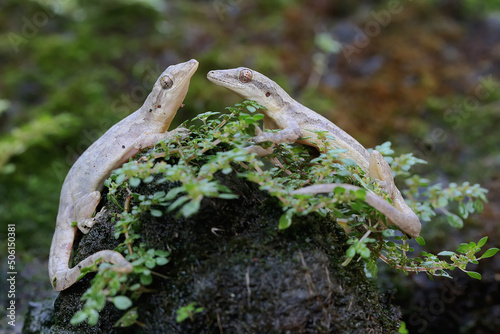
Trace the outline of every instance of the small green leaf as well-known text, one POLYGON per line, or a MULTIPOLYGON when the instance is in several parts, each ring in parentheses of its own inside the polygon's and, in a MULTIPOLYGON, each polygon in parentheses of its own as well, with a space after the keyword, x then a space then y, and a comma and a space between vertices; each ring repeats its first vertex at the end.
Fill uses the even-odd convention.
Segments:
POLYGON ((465 204, 466 203, 461 202, 459 205, 458 210, 460 216, 465 219, 467 218, 469 213, 465 204))
POLYGON ((375 261, 367 261, 366 263, 366 267, 367 271, 371 274, 371 278, 374 279, 377 277, 378 271, 378 267, 375 261))
POLYGON ((290 210, 289 209, 286 213, 281 216, 279 220, 279 224, 278 228, 281 229, 286 229, 291 226, 292 220, 292 211, 290 210))
POLYGON ((153 176, 149 176, 143 179, 144 184, 145 183, 151 183, 154 179, 154 177, 153 176))
POLYGON ((155 268, 156 264, 156 261, 153 259, 147 259, 145 262, 145 266, 150 269, 151 269, 155 268))
POLYGON ((402 320, 401 325, 398 331, 399 334, 409 334, 409 332, 404 321, 403 322, 402 320))
POLYGON ((339 176, 347 177, 352 175, 352 174, 349 170, 345 169, 342 169, 338 171, 337 174, 339 176))
POLYGON ((415 239, 417 243, 421 246, 425 246, 426 244, 426 243, 423 237, 420 236, 415 239))
POLYGON ((138 187, 140 185, 141 181, 141 179, 140 178, 132 177, 131 179, 130 177, 129 183, 131 187, 138 187))
POLYGON ((162 198, 166 196, 166 193, 163 191, 158 191, 160 192, 155 192, 153 195, 153 199, 158 199, 162 198))
POLYGON ((345 188, 340 187, 336 187, 333 192, 335 194, 344 194, 346 192, 345 188))
POLYGON ((163 214, 164 213, 160 210, 152 209, 150 211, 152 216, 157 217, 161 217, 163 214))
POLYGON ((256 111, 256 108, 252 106, 248 105, 247 104, 246 109, 252 113, 256 111))
POLYGON ((140 276, 140 280, 143 285, 148 285, 152 283, 152 277, 149 273, 149 275, 141 274, 140 276))
POLYGON ((167 258, 163 257, 159 257, 155 259, 157 265, 161 266, 166 264, 170 261, 167 258))
POLYGON ((487 242, 488 238, 487 235, 486 237, 481 238, 479 242, 477 243, 477 247, 481 247, 487 242))
POLYGON ((351 202, 351 204, 350 204, 352 209, 356 211, 362 212, 364 209, 365 205, 363 203, 355 202, 351 202))
POLYGON ((475 210, 477 213, 481 213, 482 212, 484 207, 483 204, 482 200, 478 199, 474 201, 473 206, 475 210))
POLYGON ((92 308, 89 312, 88 319, 88 324, 91 326, 95 326, 97 323, 99 318, 99 314, 97 310, 93 309, 92 308))
POLYGON ((353 245, 349 247, 346 252, 346 257, 349 258, 353 258, 355 256, 356 252, 354 245, 353 245))
POLYGON ((193 200, 182 206, 181 212, 185 218, 187 218, 196 213, 197 213, 200 207, 200 200, 193 200))
POLYGON ((237 199, 238 197, 239 196, 235 194, 223 193, 221 194, 219 194, 218 197, 222 199, 237 199))
POLYGON ((126 175, 124 174, 119 174, 116 179, 115 182, 119 185, 123 183, 126 177, 126 175))
POLYGON ((366 190, 362 189, 359 189, 355 191, 355 194, 357 198, 364 201, 366 196, 366 190))
POLYGON ((165 199, 167 200, 171 200, 175 198, 180 193, 184 191, 184 188, 182 187, 177 187, 172 189, 166 194, 165 199))
POLYGON ((437 254, 439 256, 451 256, 456 254, 456 253, 449 251, 443 251, 437 254))
POLYGON ((117 296, 112 299, 113 303, 117 309, 121 310, 125 310, 132 306, 132 302, 128 297, 124 296, 117 296))
POLYGON ((453 227, 458 228, 462 228, 463 226, 463 220, 458 216, 452 213, 448 213, 450 214, 447 214, 447 220, 449 224, 453 227))
POLYGON ((358 165, 357 164, 353 159, 347 158, 343 158, 345 159, 340 159, 343 163, 344 165, 353 167, 358 165))
POLYGON ((448 204, 448 199, 446 197, 442 196, 441 195, 438 199, 438 207, 446 207, 448 204))
POLYGON ((190 314, 190 310, 179 310, 177 311, 176 322, 178 322, 179 323, 184 321, 184 320, 188 319, 190 314))
POLYGON ((457 252, 461 253, 465 253, 470 249, 470 245, 465 243, 463 243, 457 248, 457 252))
POLYGON ((163 250, 155 250, 154 253, 155 255, 163 257, 166 257, 170 255, 170 252, 163 250))
POLYGON ((136 260, 132 262, 132 264, 134 267, 139 265, 143 263, 144 263, 145 259, 141 257, 142 258, 139 258, 136 260))
POLYGON ((480 258, 481 259, 491 257, 495 255, 499 250, 498 248, 491 248, 487 250, 480 258))
MULTIPOLYGON (((178 198, 168 207, 169 212, 170 211, 174 210, 177 208, 182 205, 190 199, 186 196, 182 196, 178 198)), ((167 195, 168 197, 168 194, 167 195)))
POLYGON ((481 274, 477 273, 478 272, 467 271, 467 274, 471 277, 475 279, 481 280, 482 277, 481 274))
POLYGON ((80 323, 86 320, 87 318, 87 314, 83 311, 81 310, 76 313, 75 314, 70 321, 71 326, 72 325, 75 325, 80 323))
POLYGON ((117 327, 128 327, 136 323, 136 321, 138 317, 137 308, 134 308, 125 313, 115 324, 114 326, 117 327))

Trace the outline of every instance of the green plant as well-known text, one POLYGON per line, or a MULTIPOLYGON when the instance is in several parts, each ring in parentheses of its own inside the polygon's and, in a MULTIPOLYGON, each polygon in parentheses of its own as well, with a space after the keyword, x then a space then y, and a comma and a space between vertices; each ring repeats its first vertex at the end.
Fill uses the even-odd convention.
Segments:
POLYGON ((195 307, 196 303, 192 301, 192 303, 182 307, 176 311, 177 315, 176 320, 177 322, 181 322, 189 318, 193 321, 193 318, 196 313, 199 313, 203 311, 203 307, 195 307))
MULTIPOLYGON (((89 289, 82 298, 86 302, 82 310, 74 315, 73 324, 88 320, 90 324, 96 324, 99 310, 110 300, 117 308, 129 312, 116 324, 122 326, 137 323, 137 312, 132 306, 137 297, 150 291, 145 287, 151 283, 153 276, 165 277, 152 269, 168 263, 169 250, 147 249, 138 231, 144 215, 158 217, 171 213, 188 217, 196 213, 204 197, 231 199, 237 197, 226 187, 219 184, 215 176, 219 173, 227 174, 236 172, 239 177, 258 184, 260 188, 278 199, 284 209, 278 225, 280 229, 286 229, 292 224, 294 215, 317 214, 330 217, 344 227, 349 238, 344 265, 359 256, 366 264, 367 271, 375 278, 377 271, 376 259, 380 258, 390 266, 405 273, 412 272, 449 277, 448 272, 457 268, 466 272, 473 278, 481 278, 479 273, 467 271, 467 265, 496 254, 499 249, 491 248, 479 256, 475 256, 487 242, 486 236, 477 243, 462 244, 456 252, 442 252, 436 255, 425 252, 414 258, 408 255, 414 251, 407 236, 397 234, 396 228, 388 223, 384 216, 364 202, 367 191, 387 197, 376 180, 371 180, 351 159, 339 159, 339 150, 325 144, 326 153, 312 158, 309 148, 288 144, 277 145, 274 152, 267 157, 259 158, 245 150, 255 132, 255 126, 263 117, 255 112, 262 107, 251 101, 245 101, 228 108, 228 114, 210 112, 198 115, 193 121, 201 122, 201 126, 190 126, 191 133, 188 138, 175 138, 158 144, 135 161, 128 162, 114 172, 105 184, 109 189, 108 199, 124 211, 115 215, 115 238, 123 237, 124 241, 117 248, 133 263, 133 274, 125 275, 111 271, 109 265, 101 265, 89 289), (354 192, 338 187, 328 196, 290 195, 293 190, 315 183, 345 183, 354 184, 363 189, 354 192), (140 184, 149 184, 160 189, 167 181, 171 188, 148 194, 142 192, 140 184)), ((453 227, 460 227, 469 214, 481 211, 486 191, 478 185, 467 184, 430 185, 430 181, 409 172, 413 165, 426 162, 407 153, 391 159, 393 152, 389 142, 375 148, 386 155, 397 175, 404 179, 408 188, 403 191, 410 205, 423 222, 438 214, 445 214, 453 227), (453 205, 458 213, 452 213, 453 205)), ((177 310, 177 321, 182 321, 204 310, 194 302, 177 310)), ((420 236, 416 241, 422 246, 426 243, 420 236)), ((319 137, 327 138, 328 133, 318 133, 319 137)))
POLYGON ((398 333, 403 334, 408 334, 409 332, 407 328, 406 327, 406 323, 403 321, 402 320, 398 333))

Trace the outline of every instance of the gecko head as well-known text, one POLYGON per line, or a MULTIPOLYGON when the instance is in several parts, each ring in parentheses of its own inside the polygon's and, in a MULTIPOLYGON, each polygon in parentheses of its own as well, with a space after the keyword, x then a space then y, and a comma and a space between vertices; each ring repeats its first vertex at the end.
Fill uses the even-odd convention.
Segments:
POLYGON ((188 61, 167 67, 156 81, 151 92, 147 98, 145 104, 146 112, 165 124, 169 125, 183 101, 188 91, 190 80, 198 67, 198 61, 192 59, 188 61))
POLYGON ((234 92, 240 96, 248 100, 252 100, 267 108, 268 112, 282 109, 290 97, 279 85, 264 75, 254 70, 243 67, 224 70, 212 70, 207 75, 208 80, 218 85, 226 88, 234 92))

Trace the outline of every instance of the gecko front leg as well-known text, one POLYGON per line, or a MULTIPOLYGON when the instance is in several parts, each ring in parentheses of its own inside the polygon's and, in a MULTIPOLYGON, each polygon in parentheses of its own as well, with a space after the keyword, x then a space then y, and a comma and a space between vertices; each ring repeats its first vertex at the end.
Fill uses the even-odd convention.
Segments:
MULTIPOLYGON (((303 132, 298 123, 292 120, 287 120, 287 125, 283 130, 276 132, 264 132, 255 124, 255 136, 251 139, 256 143, 260 143, 268 141, 272 142, 273 144, 288 143, 294 143, 303 136, 303 132)), ((246 148, 247 152, 254 153, 258 156, 265 156, 271 154, 274 150, 273 146, 268 148, 264 148, 258 145, 252 145, 246 148)), ((264 122, 264 127, 272 129, 278 128, 274 123, 264 122), (274 126, 269 127, 270 123, 274 126)))
POLYGON ((75 212, 76 220, 78 228, 82 233, 87 234, 94 225, 99 218, 104 214, 105 210, 104 208, 93 217, 92 217, 100 201, 101 195, 99 191, 95 191, 81 197, 75 204, 75 212))
POLYGON ((153 133, 146 133, 141 134, 135 142, 133 146, 137 151, 139 151, 147 147, 151 147, 163 140, 168 139, 179 136, 181 140, 188 136, 190 132, 187 128, 177 128, 169 132, 153 133))
POLYGON ((260 131, 258 134, 256 130, 256 136, 252 139, 257 143, 268 141, 276 144, 283 143, 293 143, 303 137, 303 132, 298 123, 291 119, 287 119, 282 123, 286 124, 281 131, 275 132, 265 132, 260 131))
MULTIPOLYGON (((252 153, 256 154, 259 157, 266 156, 272 154, 274 151, 274 145, 271 145, 271 146, 267 148, 263 148, 262 146, 258 145, 252 145, 245 148, 247 152, 251 154, 252 153)), ((255 132, 255 136, 252 138, 255 142, 255 138, 256 138, 263 135, 264 133, 260 128, 259 126, 255 125, 254 124, 255 132)))

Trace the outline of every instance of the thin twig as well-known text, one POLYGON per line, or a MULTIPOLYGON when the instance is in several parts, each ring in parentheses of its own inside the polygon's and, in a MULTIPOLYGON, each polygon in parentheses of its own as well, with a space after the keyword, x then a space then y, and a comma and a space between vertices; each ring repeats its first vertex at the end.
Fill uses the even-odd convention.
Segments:
MULTIPOLYGON (((131 199, 131 191, 127 187, 128 195, 125 200, 124 207, 124 211, 128 213, 131 199)), ((127 241, 127 247, 129 252, 129 256, 133 254, 131 243, 130 241, 127 241)), ((126 240, 129 240, 129 237, 128 228, 124 231, 126 240)))
POLYGON ((155 275, 165 279, 169 279, 169 277, 154 271, 150 270, 151 273, 155 275))
POLYGON ((379 254, 379 258, 384 262, 390 266, 391 266, 397 269, 412 272, 424 272, 432 270, 444 270, 447 268, 441 267, 435 267, 425 268, 419 267, 415 268, 406 266, 396 265, 391 264, 388 258, 382 254, 379 254))

